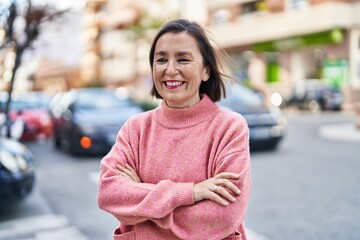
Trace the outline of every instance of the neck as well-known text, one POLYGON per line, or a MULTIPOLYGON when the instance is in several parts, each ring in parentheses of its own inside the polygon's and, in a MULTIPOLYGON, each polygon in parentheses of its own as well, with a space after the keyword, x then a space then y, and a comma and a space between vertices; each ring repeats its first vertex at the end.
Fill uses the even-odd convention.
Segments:
POLYGON ((195 99, 197 100, 186 105, 184 104, 185 105, 180 104, 178 105, 170 103, 172 102, 165 101, 166 105, 170 108, 175 109, 180 109, 189 108, 195 105, 200 102, 201 98, 199 95, 197 99, 195 99))
POLYGON ((168 106, 165 101, 162 102, 162 106, 155 111, 157 121, 162 125, 168 128, 174 128, 176 129, 193 126, 210 118, 212 118, 213 114, 218 111, 219 107, 207 96, 204 94, 199 102, 191 107, 184 108, 178 109, 180 108, 172 108, 168 106))

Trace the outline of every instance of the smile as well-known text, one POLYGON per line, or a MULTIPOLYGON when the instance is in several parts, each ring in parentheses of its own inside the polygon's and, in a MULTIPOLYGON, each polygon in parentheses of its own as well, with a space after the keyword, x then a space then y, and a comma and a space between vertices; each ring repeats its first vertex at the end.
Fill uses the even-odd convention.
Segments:
POLYGON ((178 81, 164 81, 164 85, 165 84, 167 88, 176 88, 181 86, 186 82, 178 81))

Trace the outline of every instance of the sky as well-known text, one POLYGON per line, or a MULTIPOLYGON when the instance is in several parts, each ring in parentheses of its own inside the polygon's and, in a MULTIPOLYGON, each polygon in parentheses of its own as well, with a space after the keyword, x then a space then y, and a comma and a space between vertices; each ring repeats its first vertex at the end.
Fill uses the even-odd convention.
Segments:
POLYGON ((31 0, 35 3, 39 2, 40 3, 45 3, 43 4, 50 3, 55 5, 53 6, 55 6, 60 9, 64 9, 71 8, 75 10, 81 9, 84 5, 85 4, 85 0, 31 0))
MULTIPOLYGON (((82 8, 84 5, 86 1, 84 0, 33 0, 31 1, 35 4, 52 4, 59 9, 65 9, 70 8, 74 10, 78 10, 82 8)), ((12 1, 10 0, 0 0, 0 5, 5 4, 7 4, 12 1)), ((27 1, 25 0, 14 0, 19 2, 23 1, 27 1)))
MULTIPOLYGON (((66 18, 64 19, 65 25, 61 21, 44 26, 40 35, 34 44, 36 51, 34 56, 34 51, 26 52, 30 54, 24 56, 28 56, 30 60, 35 56, 44 56, 49 59, 61 59, 65 64, 72 65, 77 64, 82 53, 82 42, 80 38, 81 28, 81 15, 75 13, 84 6, 85 0, 32 0, 32 4, 50 4, 60 10, 65 9, 72 9, 73 14, 68 14, 66 18)), ((8 6, 12 0, 0 0, 0 11, 2 6, 8 6)), ((17 2, 25 2, 28 0, 14 0, 17 2)))

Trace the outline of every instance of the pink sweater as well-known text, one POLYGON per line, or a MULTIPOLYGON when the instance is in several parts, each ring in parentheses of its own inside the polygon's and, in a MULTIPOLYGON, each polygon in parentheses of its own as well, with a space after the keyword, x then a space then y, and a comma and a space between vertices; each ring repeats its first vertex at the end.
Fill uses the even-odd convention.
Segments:
POLYGON ((102 159, 98 195, 98 201, 99 207, 115 216, 121 223, 119 228, 115 230, 114 239, 148 240, 167 239, 202 239, 206 240, 235 239, 246 239, 244 220, 249 201, 251 185, 250 170, 249 137, 248 127, 243 117, 236 113, 221 108, 207 96, 203 94, 202 101, 190 108, 173 110, 164 103, 157 109, 143 113, 132 118, 124 124, 118 134, 116 142, 111 151, 102 159), (240 188, 241 192, 235 203, 230 203, 226 207, 209 200, 204 200, 194 203, 193 185, 224 171, 239 173, 241 177, 233 182, 240 188), (137 171, 142 183, 137 183, 120 176, 115 170, 117 164, 125 165, 129 164, 137 171))

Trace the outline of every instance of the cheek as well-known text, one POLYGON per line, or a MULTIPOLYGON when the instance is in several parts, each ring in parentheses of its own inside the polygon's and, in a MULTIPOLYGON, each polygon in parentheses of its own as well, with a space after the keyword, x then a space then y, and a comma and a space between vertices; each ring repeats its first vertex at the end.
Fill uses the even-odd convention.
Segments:
POLYGON ((161 75, 163 71, 162 67, 156 66, 154 66, 153 69, 152 75, 154 80, 157 80, 157 77, 158 79, 161 75))
POLYGON ((152 75, 153 83, 158 90, 161 86, 161 77, 158 75, 160 75, 159 72, 154 69, 152 75))
POLYGON ((192 84, 193 84, 197 85, 201 83, 203 79, 203 73, 197 69, 193 69, 187 72, 187 78, 190 79, 191 79, 192 84))

